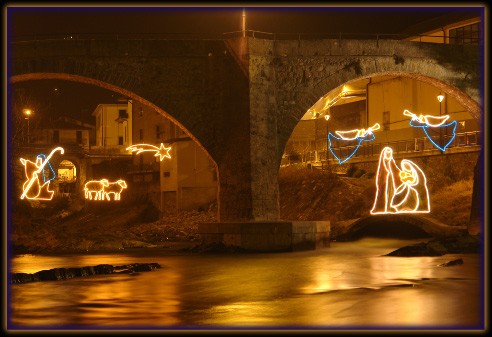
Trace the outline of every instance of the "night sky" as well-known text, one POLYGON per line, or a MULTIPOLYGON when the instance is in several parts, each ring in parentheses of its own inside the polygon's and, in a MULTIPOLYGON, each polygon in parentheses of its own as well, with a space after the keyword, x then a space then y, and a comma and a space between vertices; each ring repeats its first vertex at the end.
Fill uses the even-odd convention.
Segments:
MULTIPOLYGON (((156 8, 92 7, 7 7, 7 30, 8 38, 47 34, 120 34, 221 33, 241 30, 242 6, 225 8, 217 7, 190 7, 184 8, 160 7, 156 8)), ((380 33, 392 34, 397 33, 414 24, 446 14, 465 10, 457 7, 339 7, 246 7, 246 29, 274 33, 380 33)), ((109 103, 119 96, 109 91, 93 86, 66 81, 35 81, 19 83, 13 89, 22 88, 34 98, 47 101, 50 111, 45 111, 53 116, 64 115, 93 123, 91 113, 99 103, 109 103)))
MULTIPOLYGON (((181 33, 221 33, 241 30, 242 7, 233 8, 195 7, 180 8, 160 7, 150 9, 145 7, 133 8, 116 7, 82 8, 73 7, 57 8, 19 8, 12 8, 10 32, 14 36, 37 34, 113 33, 124 34, 181 33)), ((308 7, 246 7, 246 29, 276 33, 317 33, 321 32, 376 33, 397 33, 408 26, 441 15, 464 10, 454 7, 308 7)))

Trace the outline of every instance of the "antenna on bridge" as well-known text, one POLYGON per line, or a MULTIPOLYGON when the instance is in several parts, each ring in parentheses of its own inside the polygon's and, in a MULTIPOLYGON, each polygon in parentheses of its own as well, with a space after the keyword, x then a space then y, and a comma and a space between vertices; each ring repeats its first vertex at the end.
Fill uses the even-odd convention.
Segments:
POLYGON ((243 37, 247 36, 246 35, 246 15, 245 10, 243 7, 242 18, 242 27, 243 37))

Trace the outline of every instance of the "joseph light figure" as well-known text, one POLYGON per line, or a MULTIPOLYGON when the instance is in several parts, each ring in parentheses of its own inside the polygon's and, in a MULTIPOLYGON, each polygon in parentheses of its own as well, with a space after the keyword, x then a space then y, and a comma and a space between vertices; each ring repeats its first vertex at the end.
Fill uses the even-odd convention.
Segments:
POLYGON ((389 147, 385 147, 380 154, 379 164, 376 179, 376 185, 377 189, 374 204, 370 214, 377 214, 404 213, 430 213, 430 201, 426 177, 422 170, 413 162, 405 159, 401 161, 401 170, 396 164, 393 158, 393 150, 389 147))

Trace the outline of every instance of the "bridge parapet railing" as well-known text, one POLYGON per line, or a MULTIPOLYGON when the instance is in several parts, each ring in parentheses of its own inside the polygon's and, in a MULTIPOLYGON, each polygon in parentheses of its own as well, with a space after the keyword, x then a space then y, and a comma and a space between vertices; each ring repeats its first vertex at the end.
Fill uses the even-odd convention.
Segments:
MULTIPOLYGON (((438 149, 427 137, 418 138, 373 144, 367 144, 361 145, 357 151, 353 154, 352 158, 379 156, 382 149, 387 146, 392 148, 395 154, 404 153, 428 152, 438 149)), ((442 135, 444 143, 451 140, 451 142, 446 149, 457 148, 475 147, 481 145, 481 136, 480 131, 457 133, 453 139, 451 135, 442 135)), ((332 147, 332 150, 340 154, 340 156, 347 157, 356 149, 356 146, 341 146, 337 147, 332 147)), ((440 141, 438 136, 432 138, 436 143, 440 141)))
MULTIPOLYGON (((320 39, 357 40, 404 40, 410 38, 419 40, 415 42, 443 43, 443 41, 447 41, 447 37, 443 36, 429 35, 417 35, 382 33, 347 33, 339 32, 317 33, 275 33, 251 30, 220 33, 138 33, 132 34, 128 33, 124 34, 106 33, 83 33, 61 34, 14 35, 9 37, 9 42, 23 42, 43 40, 144 40, 221 40, 245 37, 249 37, 270 40, 316 40, 320 39)), ((483 39, 475 39, 471 44, 483 44, 483 39)))

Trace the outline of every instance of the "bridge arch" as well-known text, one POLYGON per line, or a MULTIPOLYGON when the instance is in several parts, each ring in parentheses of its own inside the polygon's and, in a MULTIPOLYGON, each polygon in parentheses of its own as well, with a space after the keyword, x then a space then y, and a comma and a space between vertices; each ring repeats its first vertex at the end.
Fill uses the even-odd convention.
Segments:
MULTIPOLYGON (((304 92, 300 94, 299 104, 291 115, 295 113, 295 118, 291 118, 290 132, 287 130, 288 136, 284 143, 279 148, 282 152, 278 154, 280 159, 284 151, 286 144, 296 125, 310 108, 322 97, 342 86, 362 80, 382 76, 391 76, 407 78, 425 83, 438 88, 439 90, 453 98, 464 107, 477 122, 481 126, 483 122, 483 109, 479 102, 476 101, 477 97, 473 98, 468 94, 455 86, 440 79, 415 72, 393 71, 376 72, 360 76, 355 73, 355 71, 348 69, 344 69, 337 74, 327 78, 322 81, 309 93, 304 92)), ((420 61, 411 66, 414 69, 418 70, 420 61)), ((421 65, 422 68, 427 69, 421 65)))
POLYGON ((133 100, 138 101, 147 106, 153 109, 158 113, 169 119, 188 135, 208 156, 217 168, 216 162, 209 153, 192 133, 188 130, 175 118, 161 108, 149 101, 128 90, 109 83, 98 80, 76 75, 61 73, 28 73, 30 74, 15 75, 10 78, 10 82, 13 84, 25 81, 38 80, 64 80, 77 82, 92 85, 116 92, 133 100))
POLYGON ((406 214, 383 214, 374 216, 368 216, 353 220, 344 230, 338 239, 341 241, 347 241, 356 240, 366 236, 383 237, 388 237, 404 239, 412 239, 433 237, 434 238, 441 238, 466 234, 467 230, 465 226, 448 226, 439 222, 435 219, 426 216, 406 214))
POLYGON ((480 48, 476 46, 445 45, 391 40, 266 40, 247 37, 227 40, 56 40, 11 42, 11 78, 34 77, 40 74, 68 74, 108 84, 121 89, 120 93, 132 98, 131 92, 155 106, 156 111, 168 113, 200 143, 216 164, 220 175, 218 208, 220 220, 279 220, 278 185, 278 169, 285 145, 295 126, 306 111, 324 94, 344 83, 383 72, 412 74, 442 81, 439 85, 450 95, 455 95, 453 85, 471 98, 463 100, 467 110, 481 117, 481 109, 477 103, 481 100, 480 48))

